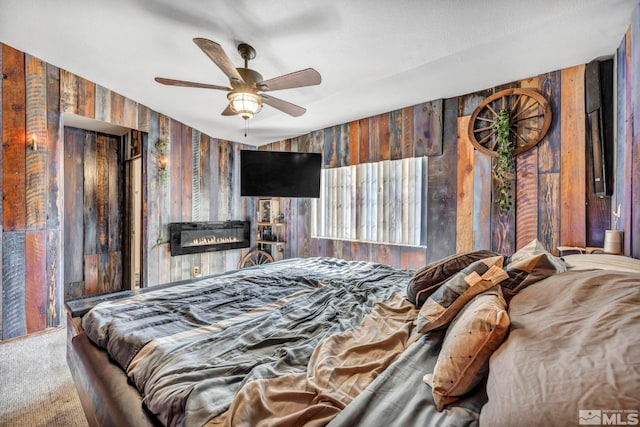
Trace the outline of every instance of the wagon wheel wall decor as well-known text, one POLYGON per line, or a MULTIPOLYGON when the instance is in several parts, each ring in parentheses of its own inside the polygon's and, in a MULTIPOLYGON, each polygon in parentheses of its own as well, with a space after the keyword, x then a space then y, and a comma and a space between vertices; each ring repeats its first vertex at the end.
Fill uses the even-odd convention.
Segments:
POLYGON ((550 126, 552 117, 551 108, 544 96, 532 89, 513 88, 500 91, 485 99, 475 110, 471 116, 468 129, 468 135, 471 142, 478 150, 491 156, 497 156, 496 146, 497 142, 497 131, 494 126, 500 110, 507 110, 510 116, 509 139, 513 145, 515 156, 535 146, 546 134, 550 126))

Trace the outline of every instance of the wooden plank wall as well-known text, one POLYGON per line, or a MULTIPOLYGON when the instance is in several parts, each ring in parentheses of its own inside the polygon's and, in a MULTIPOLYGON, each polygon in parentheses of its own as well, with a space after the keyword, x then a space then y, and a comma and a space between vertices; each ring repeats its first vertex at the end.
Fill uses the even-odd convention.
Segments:
MULTIPOLYGON (((486 248, 509 255, 536 237, 551 251, 561 245, 587 245, 587 223, 610 224, 602 219, 608 216, 610 200, 593 204, 588 170, 591 166, 587 153, 584 102, 584 64, 572 67, 434 103, 442 105, 437 114, 429 115, 433 104, 427 103, 321 130, 295 139, 271 144, 260 149, 279 150, 297 145, 299 151, 312 151, 302 142, 306 139, 321 140, 323 145, 312 150, 323 153, 325 168, 379 161, 390 158, 429 155, 426 183, 427 190, 424 196, 427 249, 322 238, 314 238, 311 234, 312 210, 307 208, 309 200, 282 200, 280 204, 297 213, 297 218, 288 225, 286 256, 323 255, 368 260, 385 260, 396 266, 414 268, 456 252, 486 248), (501 212, 491 201, 495 186, 491 174, 493 160, 475 150, 468 140, 466 131, 470 114, 483 99, 496 92, 509 87, 533 88, 543 93, 551 104, 553 119, 549 132, 537 146, 517 158, 517 177, 514 189, 515 207, 509 213, 501 212), (435 149, 427 136, 436 134, 440 143, 435 149), (440 134, 434 132, 430 122, 440 121, 440 134)), ((640 84, 627 81, 627 88, 617 93, 631 110, 635 92, 629 89, 640 84)), ((620 129, 620 118, 618 134, 625 135, 629 153, 639 144, 630 133, 632 128, 626 119, 627 133, 620 129)), ((626 204, 625 217, 629 227, 638 213, 626 204)), ((626 73, 634 62, 628 53, 625 60, 618 58, 620 79, 620 62, 627 65, 626 73)), ((618 160, 625 158, 629 168, 636 157, 618 154, 618 160)), ((631 184, 622 189, 627 198, 632 198, 631 184)), ((357 218, 352 226, 359 227, 364 218, 357 218)), ((623 173, 618 173, 618 183, 627 179, 623 173)), ((619 49, 630 49, 628 42, 619 49)), ((634 38, 631 30, 626 38, 634 38)), ((356 182, 356 187, 367 183, 356 182)))
POLYGON ((61 272, 60 205, 59 177, 60 171, 59 118, 59 70, 43 61, 5 45, 0 45, 0 66, 3 78, 0 88, 2 155, 2 232, 0 240, 2 251, 0 314, 0 339, 8 339, 59 325, 62 305, 61 272))
MULTIPOLYGON (((429 102, 327 128, 260 148, 325 153, 325 168, 426 155, 430 155, 422 197, 427 249, 312 238, 312 202, 308 199, 291 199, 280 201, 288 221, 285 257, 325 255, 364 260, 381 260, 397 266, 415 268, 461 249, 488 247, 508 254, 536 236, 548 247, 585 242, 585 225, 597 209, 588 204, 584 143, 583 90, 582 65, 453 98, 429 102), (509 216, 498 214, 490 202, 493 183, 487 183, 492 160, 468 149, 463 122, 484 97, 504 87, 537 87, 550 101, 554 117, 549 133, 537 147, 519 158, 515 209, 509 216)), ((106 88, 1 44, 0 125, 2 144, 2 233, 0 237, 3 265, 0 271, 0 337, 6 339, 60 324, 63 295, 61 272, 65 246, 61 236, 63 180, 63 153, 60 122, 62 113, 71 113, 143 131, 144 183, 143 212, 147 226, 144 230, 143 282, 146 286, 189 277, 193 266, 200 266, 203 274, 211 274, 234 268, 245 250, 170 258, 167 224, 180 219, 219 220, 252 218, 255 212, 254 199, 238 197, 238 155, 242 145, 200 134, 192 129, 106 88), (155 143, 160 137, 168 143, 168 171, 166 180, 159 172, 155 143)), ((636 8, 631 25, 617 51, 617 151, 616 198, 612 205, 622 205, 621 228, 625 229, 625 254, 640 257, 640 175, 631 172, 640 168, 640 11, 636 8)))
POLYGON ((640 6, 637 6, 633 14, 631 24, 618 48, 616 53, 617 71, 617 133, 615 197, 612 206, 621 206, 621 217, 617 228, 624 231, 624 254, 640 259, 640 178, 638 172, 640 165, 640 6))
MULTIPOLYGON (((60 325, 64 296, 76 296, 112 289, 110 276, 100 272, 111 271, 122 276, 119 253, 109 252, 109 248, 121 244, 120 219, 108 213, 118 204, 122 206, 121 194, 117 198, 105 199, 105 186, 113 186, 117 175, 114 150, 96 140, 95 151, 86 152, 84 143, 64 151, 61 118, 65 112, 143 131, 142 149, 144 156, 143 214, 147 225, 143 232, 143 278, 145 286, 189 278, 193 267, 198 265, 203 274, 213 274, 236 268, 246 249, 200 255, 196 254, 170 258, 168 223, 182 220, 206 220, 249 219, 254 209, 250 201, 244 201, 239 197, 238 156, 243 145, 216 139, 198 132, 106 88, 0 43, 0 136, 2 143, 1 171, 3 196, 0 211, 2 216, 0 286, 0 341, 60 325), (95 197, 83 198, 74 201, 85 210, 63 216, 62 196, 65 183, 82 183, 85 178, 95 183, 95 197), (74 231, 87 247, 97 247, 94 254, 75 253, 73 245, 65 245, 61 233, 63 221, 67 230, 74 231), (168 172, 166 180, 160 176, 154 143, 160 136, 168 142, 168 172), (86 156, 90 160, 109 159, 101 167, 71 172, 63 169, 63 165, 71 167, 86 156), (93 221, 104 225, 85 235, 73 227, 86 221, 93 221), (62 274, 63 269, 78 278, 65 289, 62 274), (199 135, 199 145, 193 142, 199 135), (184 196, 173 198, 172 193, 184 196)), ((77 194, 69 190, 66 198, 73 198, 77 194)))

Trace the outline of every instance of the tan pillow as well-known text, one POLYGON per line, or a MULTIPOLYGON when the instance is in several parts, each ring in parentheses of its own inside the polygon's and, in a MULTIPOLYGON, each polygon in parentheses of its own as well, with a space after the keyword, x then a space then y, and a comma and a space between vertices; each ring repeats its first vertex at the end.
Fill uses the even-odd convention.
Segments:
POLYGON ((507 305, 503 297, 499 285, 472 299, 452 322, 445 336, 442 348, 439 354, 433 373, 425 375, 423 380, 432 387, 432 394, 438 411, 442 411, 445 406, 457 400, 476 386, 488 372, 489 366, 489 358, 504 340, 509 329, 510 323, 506 309, 507 305))
POLYGON ((508 277, 507 273, 502 268, 503 256, 495 256, 476 261, 458 273, 442 285, 429 297, 420 310, 416 323, 418 332, 424 333, 447 325, 472 297, 485 291, 508 277))

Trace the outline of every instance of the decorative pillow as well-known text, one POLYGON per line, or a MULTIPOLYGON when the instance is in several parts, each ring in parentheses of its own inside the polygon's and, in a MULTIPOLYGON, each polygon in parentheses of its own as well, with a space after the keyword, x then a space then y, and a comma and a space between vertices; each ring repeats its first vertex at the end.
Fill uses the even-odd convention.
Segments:
POLYGON ((474 262, 447 281, 432 294, 423 305, 416 320, 416 325, 419 333, 424 333, 444 326, 450 322, 453 318, 464 306, 470 300, 475 296, 485 291, 508 277, 507 273, 502 268, 503 256, 495 256, 474 262))
POLYGON ((423 380, 432 387, 432 394, 438 411, 442 411, 445 406, 457 400, 476 386, 488 372, 489 366, 489 358, 504 340, 508 332, 510 324, 509 318, 506 310, 507 306, 499 286, 495 286, 489 290, 478 295, 468 303, 452 322, 445 336, 444 341, 432 374, 425 375, 423 380))
POLYGON ((512 255, 510 262, 505 269, 510 277, 501 283, 505 298, 508 301, 519 292, 530 285, 554 274, 563 272, 567 270, 565 262, 560 258, 554 256, 545 249, 540 242, 536 239, 512 255))
POLYGON ((421 307, 430 295, 447 280, 452 276, 475 261, 482 259, 499 255, 500 254, 487 250, 478 250, 454 255, 435 262, 428 265, 417 271, 407 286, 406 293, 407 299, 418 307, 421 307))

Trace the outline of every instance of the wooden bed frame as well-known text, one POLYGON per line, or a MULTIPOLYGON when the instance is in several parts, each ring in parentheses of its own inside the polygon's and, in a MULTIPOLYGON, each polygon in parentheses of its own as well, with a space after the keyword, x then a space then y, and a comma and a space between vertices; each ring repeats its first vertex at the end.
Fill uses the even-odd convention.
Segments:
POLYGON ((151 291, 194 282, 204 278, 199 278, 160 285, 149 288, 102 294, 68 301, 64 304, 67 312, 67 362, 75 384, 85 415, 90 426, 110 426, 119 427, 123 426, 142 427, 161 426, 162 424, 149 412, 145 410, 141 396, 135 387, 131 385, 125 372, 114 362, 109 357, 107 353, 92 342, 81 327, 81 319, 88 311, 100 302, 113 300, 151 291))

